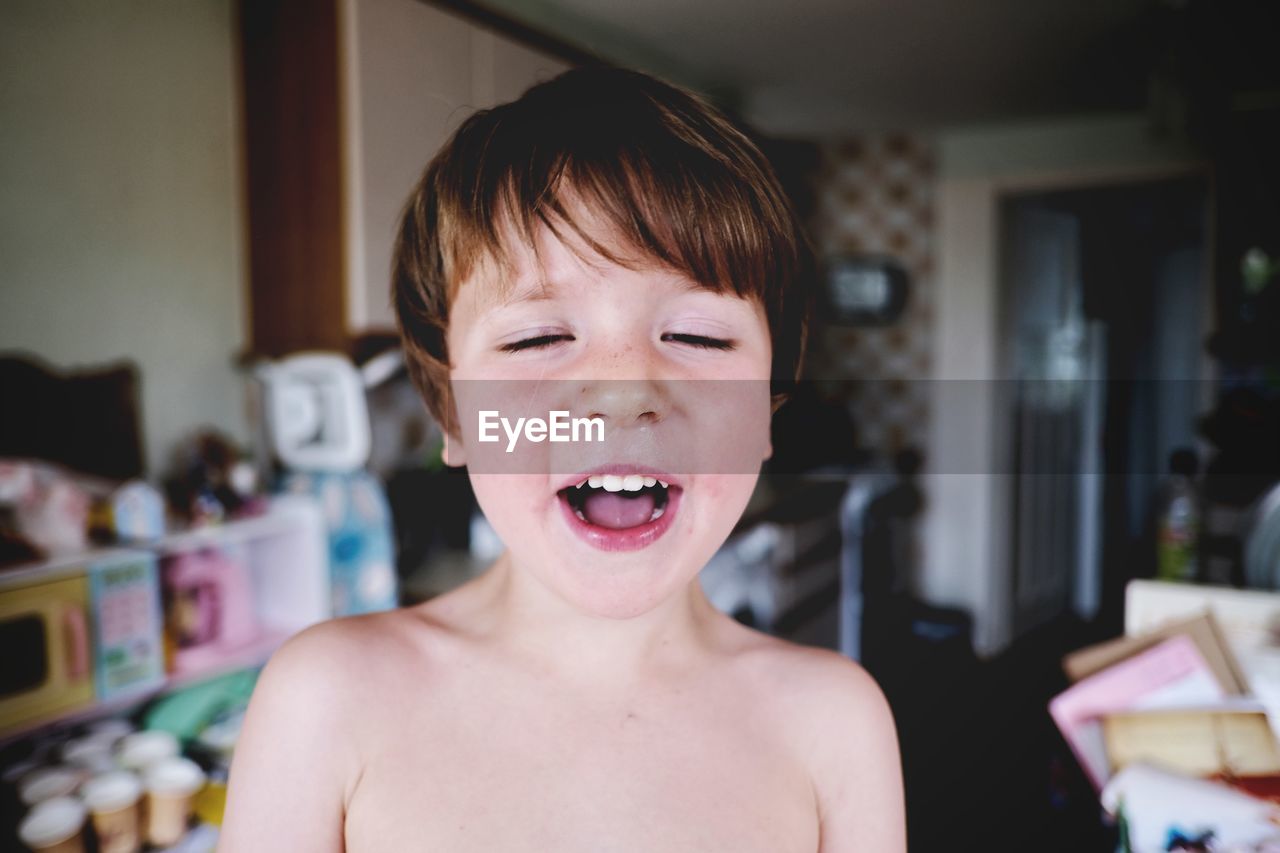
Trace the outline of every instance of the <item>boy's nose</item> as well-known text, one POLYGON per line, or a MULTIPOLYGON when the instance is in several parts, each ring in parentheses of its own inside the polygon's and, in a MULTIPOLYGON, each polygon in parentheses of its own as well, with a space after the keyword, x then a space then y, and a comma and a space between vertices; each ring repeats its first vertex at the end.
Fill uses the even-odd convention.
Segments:
POLYGON ((664 419, 669 408, 668 392, 663 381, 655 379, 594 379, 581 384, 579 409, 585 409, 589 418, 599 417, 616 426, 627 426, 633 424, 655 424, 664 419))
POLYGON ((589 355, 584 365, 589 364, 579 384, 576 410, 586 409, 589 417, 601 417, 617 427, 639 423, 654 424, 664 419, 671 408, 671 376, 666 375, 663 360, 646 339, 642 331, 632 334, 627 330, 621 330, 606 342, 602 339, 589 355))

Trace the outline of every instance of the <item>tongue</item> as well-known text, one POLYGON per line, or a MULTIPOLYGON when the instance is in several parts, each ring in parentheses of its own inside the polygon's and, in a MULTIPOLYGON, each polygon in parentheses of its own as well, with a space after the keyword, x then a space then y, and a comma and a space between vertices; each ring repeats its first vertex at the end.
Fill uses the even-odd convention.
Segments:
POLYGON ((655 506, 654 496, 646 489, 632 497, 623 497, 621 493, 597 491, 585 498, 582 511, 587 520, 594 525, 615 529, 634 527, 647 522, 653 513, 655 506))

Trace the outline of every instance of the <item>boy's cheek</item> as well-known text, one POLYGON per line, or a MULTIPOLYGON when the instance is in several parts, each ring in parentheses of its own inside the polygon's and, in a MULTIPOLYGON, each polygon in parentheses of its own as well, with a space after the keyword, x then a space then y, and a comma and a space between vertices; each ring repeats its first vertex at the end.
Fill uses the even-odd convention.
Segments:
POLYGON ((471 473, 470 478, 477 502, 485 517, 504 541, 522 538, 524 530, 530 526, 543 524, 548 501, 548 491, 544 478, 522 475, 471 473))
POLYGON ((691 494, 701 506, 698 510, 700 515, 713 514, 731 518, 734 525, 750 499, 759 477, 754 474, 716 474, 697 477, 691 494))

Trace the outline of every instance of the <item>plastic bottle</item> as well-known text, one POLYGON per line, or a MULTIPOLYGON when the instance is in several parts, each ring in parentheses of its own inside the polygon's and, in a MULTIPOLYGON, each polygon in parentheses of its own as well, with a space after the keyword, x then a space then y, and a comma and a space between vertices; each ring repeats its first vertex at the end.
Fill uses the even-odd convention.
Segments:
POLYGON ((1198 548, 1201 526, 1201 507, 1195 480, 1199 465, 1195 451, 1182 447, 1170 455, 1170 475, 1162 491, 1158 518, 1157 541, 1157 577, 1163 580, 1176 581, 1194 581, 1198 575, 1198 548))

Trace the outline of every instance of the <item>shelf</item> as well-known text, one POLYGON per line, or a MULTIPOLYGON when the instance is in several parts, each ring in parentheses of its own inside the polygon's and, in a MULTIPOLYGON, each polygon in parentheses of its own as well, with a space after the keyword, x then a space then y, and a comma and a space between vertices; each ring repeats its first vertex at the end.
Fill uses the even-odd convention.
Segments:
MULTIPOLYGON (((288 513, 273 510, 261 515, 236 520, 217 525, 195 528, 170 534, 153 543, 150 547, 162 554, 170 554, 210 547, 237 543, 290 533, 297 529, 298 521, 288 513)), ((282 500, 293 500, 294 495, 282 500)))
MULTIPOLYGON (((97 549, 0 571, 0 600, 15 593, 19 599, 25 586, 37 586, 44 581, 86 575, 88 586, 93 587, 95 566, 118 559, 157 558, 159 575, 155 575, 155 607, 161 611, 162 577, 169 556, 211 548, 241 551, 235 558, 245 572, 254 621, 258 628, 255 641, 238 647, 184 658, 191 668, 169 673, 158 683, 59 713, 53 712, 9 728, 0 727, 0 747, 39 732, 106 715, 126 712, 162 694, 240 669, 262 665, 287 637, 332 615, 327 539, 321 507, 308 496, 285 495, 274 498, 265 513, 208 527, 173 532, 148 544, 97 549)), ((84 603, 91 643, 101 642, 98 610, 110 602, 89 587, 84 603)), ((94 682, 103 676, 95 667, 94 682)), ((145 627, 149 640, 152 625, 145 627)))
POLYGON ((27 722, 7 730, 0 730, 0 749, 41 732, 73 725, 128 711, 146 702, 179 689, 240 670, 263 665, 269 658, 292 634, 278 631, 264 633, 258 640, 239 649, 230 651, 215 664, 198 671, 168 674, 163 682, 128 694, 94 702, 59 714, 27 722))
POLYGON ((309 498, 293 495, 274 497, 268 510, 262 514, 233 520, 218 524, 170 532, 153 541, 104 546, 73 554, 53 557, 37 562, 0 567, 0 591, 29 584, 36 579, 53 579, 82 573, 86 566, 104 559, 141 553, 154 553, 162 556, 209 547, 232 545, 297 531, 299 523, 298 501, 311 503, 309 498))

